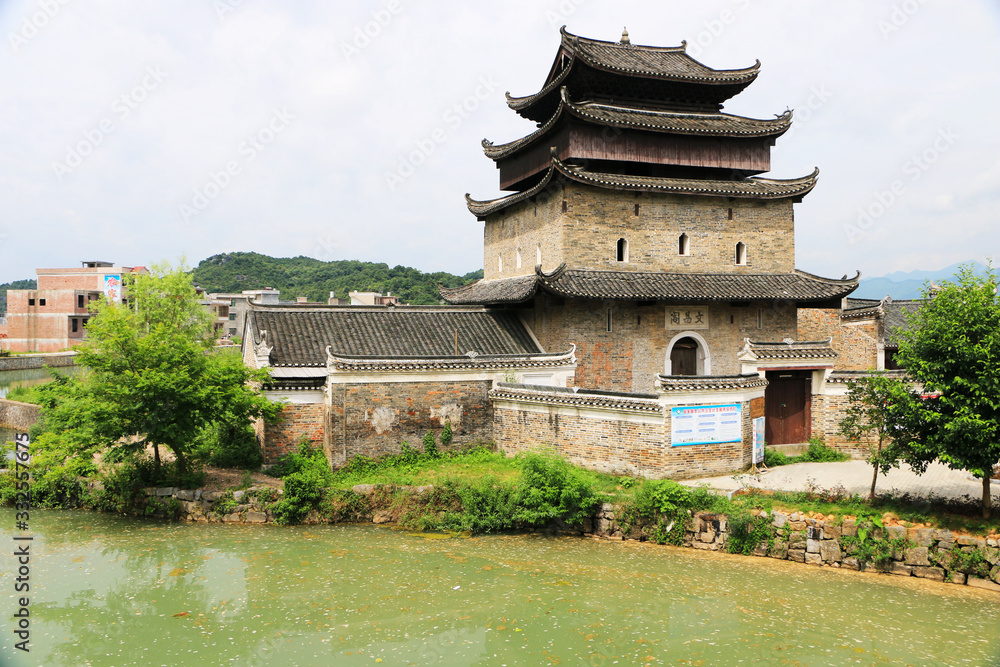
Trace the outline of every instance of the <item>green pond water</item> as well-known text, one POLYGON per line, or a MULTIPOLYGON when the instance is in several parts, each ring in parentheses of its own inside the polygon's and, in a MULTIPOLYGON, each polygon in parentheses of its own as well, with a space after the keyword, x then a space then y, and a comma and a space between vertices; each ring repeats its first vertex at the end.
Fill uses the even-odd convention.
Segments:
MULTIPOLYGON (((148 522, 72 510, 31 513, 31 653, 16 652, 11 615, 17 604, 13 586, 16 566, 9 554, 0 563, 7 607, 0 662, 5 665, 628 665, 843 664, 1000 665, 1000 596, 951 585, 700 552, 646 544, 531 535, 452 537, 412 534, 375 526, 272 527, 148 522)), ((0 510, 6 545, 13 545, 14 511, 0 510)))
MULTIPOLYGON (((28 386, 41 384, 52 380, 52 374, 48 369, 42 368, 34 369, 11 371, 0 371, 0 398, 4 398, 12 388, 19 386, 28 386)), ((56 368, 56 372, 62 374, 71 374, 77 371, 77 367, 56 368)))

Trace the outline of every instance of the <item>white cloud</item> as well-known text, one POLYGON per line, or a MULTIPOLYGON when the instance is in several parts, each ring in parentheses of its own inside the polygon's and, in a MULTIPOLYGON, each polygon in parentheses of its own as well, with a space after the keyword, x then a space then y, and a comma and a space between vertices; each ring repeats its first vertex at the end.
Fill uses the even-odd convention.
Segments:
POLYGON ((773 176, 797 177, 820 165, 821 183, 796 210, 798 263, 804 269, 836 277, 857 267, 870 275, 997 254, 1000 145, 992 113, 1000 102, 1000 10, 985 0, 948 6, 929 2, 885 38, 877 27, 891 7, 855 0, 837 3, 724 0, 685 4, 630 0, 613 3, 520 0, 479 6, 450 0, 429 5, 406 0, 360 51, 348 59, 343 51, 388 3, 346 5, 306 0, 289 6, 245 0, 220 19, 210 3, 194 0, 156 0, 136 6, 97 0, 74 0, 15 52, 7 39, 37 7, 32 0, 12 0, 0 6, 0 201, 4 201, 1 282, 31 276, 35 267, 69 265, 89 257, 142 265, 186 253, 192 263, 219 251, 256 250, 277 256, 314 253, 463 273, 479 267, 483 228, 464 208, 463 192, 482 198, 498 194, 496 169, 478 150, 481 137, 503 142, 530 132, 534 127, 505 108, 503 91, 528 95, 541 85, 559 43, 549 15, 562 13, 572 32, 615 40, 626 25, 635 44, 700 43, 700 60, 714 67, 740 67, 762 59, 762 76, 726 109, 763 118, 796 106, 798 127, 773 149, 773 176), (941 126, 953 126, 963 136, 881 218, 865 242, 850 244, 841 230, 873 196, 900 176, 909 157, 925 148, 941 126), (276 107, 294 112, 296 121, 243 169, 192 225, 179 221, 178 206, 229 160, 241 160, 240 143, 266 123, 276 107), (447 137, 395 192, 385 185, 385 173, 442 125, 447 137), (109 116, 115 129, 60 183, 50 166, 109 116), (111 105, 140 82, 147 67, 160 67, 169 74, 127 118, 115 118, 111 105), (442 120, 445 111, 473 95, 481 77, 494 77, 501 85, 455 127, 442 120), (810 110, 809 99, 817 86, 830 91, 829 100, 810 110), (720 31, 716 22, 728 10, 735 16, 720 31), (951 230, 943 249, 939 230, 951 230))

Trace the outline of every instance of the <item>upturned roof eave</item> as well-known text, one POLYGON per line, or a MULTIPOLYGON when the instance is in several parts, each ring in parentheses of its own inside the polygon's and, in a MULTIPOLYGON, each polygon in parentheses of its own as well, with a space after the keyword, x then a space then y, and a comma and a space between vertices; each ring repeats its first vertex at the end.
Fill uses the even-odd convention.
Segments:
POLYGON ((792 198, 799 201, 815 187, 819 172, 818 167, 809 175, 795 179, 780 180, 755 177, 739 181, 700 180, 606 174, 591 172, 567 165, 553 156, 549 170, 540 182, 527 190, 492 200, 475 200, 469 194, 465 195, 468 209, 481 221, 490 215, 541 193, 549 184, 557 172, 568 179, 583 184, 607 189, 683 195, 746 199, 774 200, 792 198))
MULTIPOLYGON (((502 144, 495 144, 485 139, 482 143, 484 154, 495 162, 504 159, 532 146, 549 134, 559 125, 562 118, 568 116, 590 123, 595 123, 605 127, 688 136, 721 137, 739 139, 751 139, 781 136, 790 129, 792 121, 792 111, 787 111, 773 119, 758 119, 729 114, 692 113, 657 111, 622 106, 614 110, 626 117, 617 119, 600 117, 593 113, 587 105, 570 102, 566 88, 562 87, 560 104, 548 121, 531 133, 513 141, 502 144), (685 121, 729 122, 764 125, 758 129, 738 130, 708 127, 684 126, 685 121), (659 124, 627 118, 628 113, 638 117, 647 116, 651 119, 675 120, 675 125, 659 124)), ((603 109, 613 109, 612 105, 596 105, 603 109)))
POLYGON ((783 301, 798 304, 826 303, 841 299, 857 288, 861 274, 849 279, 828 279, 797 270, 780 274, 748 274, 637 272, 581 269, 570 270, 564 263, 548 274, 537 267, 534 275, 474 282, 464 287, 442 292, 444 300, 495 306, 524 303, 542 291, 559 298, 634 301, 653 300, 670 303, 753 301, 783 301), (585 277, 593 288, 583 290, 573 286, 572 282, 585 277), (505 286, 512 287, 507 297, 497 297, 505 286), (774 283, 763 290, 756 284, 762 280, 774 283), (634 284, 644 282, 648 286, 643 290, 634 289, 634 284), (530 289, 523 289, 528 279, 531 283, 530 289), (622 288, 622 282, 633 289, 622 288))
POLYGON ((560 30, 561 44, 546 82, 539 91, 531 95, 516 97, 506 93, 508 107, 528 118, 530 108, 553 93, 568 76, 578 61, 600 71, 668 82, 701 84, 715 87, 738 86, 738 90, 732 91, 726 99, 737 94, 757 78, 760 68, 760 61, 747 68, 724 70, 714 70, 686 54, 686 40, 677 47, 659 47, 618 43, 592 39, 570 34, 563 25, 560 30), (657 53, 681 54, 705 71, 701 74, 679 72, 642 70, 616 66, 602 61, 585 50, 588 45, 607 48, 657 53), (571 59, 557 74, 557 64, 563 52, 571 59))

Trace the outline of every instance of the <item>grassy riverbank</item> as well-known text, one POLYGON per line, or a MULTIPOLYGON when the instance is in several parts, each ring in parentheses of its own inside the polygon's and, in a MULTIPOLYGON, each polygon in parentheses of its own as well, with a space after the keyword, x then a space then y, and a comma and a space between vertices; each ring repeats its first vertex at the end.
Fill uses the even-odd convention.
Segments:
MULTIPOLYGON (((816 488, 807 492, 775 492, 744 489, 729 498, 699 487, 689 488, 668 480, 651 480, 600 473, 573 466, 552 454, 540 453, 509 458, 485 446, 458 453, 438 453, 433 446, 426 452, 405 445, 401 454, 375 460, 358 456, 338 471, 331 471, 322 453, 306 448, 283 459, 270 473, 276 485, 284 487, 283 497, 271 496, 267 508, 279 523, 298 524, 309 516, 327 521, 369 520, 375 514, 409 529, 490 532, 563 526, 585 530, 584 521, 604 504, 615 505, 620 522, 627 526, 651 525, 643 538, 658 541, 676 541, 655 526, 682 525, 689 513, 707 511, 744 518, 760 511, 775 511, 837 522, 859 518, 884 525, 939 528, 986 537, 1000 533, 1000 520, 981 520, 978 505, 938 498, 881 494, 872 502, 859 496, 816 488), (425 487, 421 493, 398 492, 399 487, 425 487), (359 485, 370 487, 365 495, 352 490, 359 485)), ((85 507, 127 514, 144 487, 165 486, 192 488, 204 486, 204 474, 194 471, 180 479, 167 463, 158 475, 147 458, 137 457, 115 465, 82 486, 73 470, 55 468, 34 470, 33 505, 37 507, 85 507)), ((217 512, 221 514, 235 506, 231 492, 259 485, 245 472, 228 490, 217 512)), ((9 505, 16 499, 12 475, 0 477, 0 501, 9 505)), ((821 451, 812 455, 822 461, 821 451)))
MULTIPOLYGON (((391 519, 411 528, 487 531, 541 526, 552 521, 568 524, 605 503, 615 505, 626 523, 638 524, 705 510, 738 517, 763 510, 792 513, 839 522, 850 519, 874 520, 876 524, 947 529, 982 536, 1000 534, 1000 520, 982 520, 977 505, 944 499, 881 494, 871 503, 864 497, 819 488, 806 492, 774 492, 745 489, 728 498, 698 487, 688 488, 670 480, 651 480, 600 473, 571 466, 552 454, 541 453, 510 458, 486 448, 450 455, 427 454, 407 447, 402 454, 374 460, 358 457, 336 472, 328 472, 321 454, 308 451, 289 457, 272 472, 295 480, 292 490, 286 485, 286 500, 296 497, 298 485, 330 487, 325 498, 337 498, 330 507, 350 504, 355 485, 369 485, 379 489, 378 509, 391 519), (434 487, 434 491, 423 495, 392 494, 392 487, 434 487)), ((322 511, 322 501, 313 506, 322 511)), ((323 496, 315 491, 310 497, 323 496)))

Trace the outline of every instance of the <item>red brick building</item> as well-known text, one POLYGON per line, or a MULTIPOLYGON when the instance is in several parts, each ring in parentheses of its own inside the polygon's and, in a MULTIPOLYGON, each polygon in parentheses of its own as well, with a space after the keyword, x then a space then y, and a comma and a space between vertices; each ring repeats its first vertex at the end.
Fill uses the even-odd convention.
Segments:
POLYGON ((79 269, 37 269, 37 290, 7 290, 7 332, 6 349, 19 352, 54 352, 69 348, 79 343, 85 337, 85 326, 90 316, 89 303, 101 298, 122 299, 121 289, 123 276, 135 272, 145 272, 144 267, 125 267, 98 261, 84 261, 79 269))

